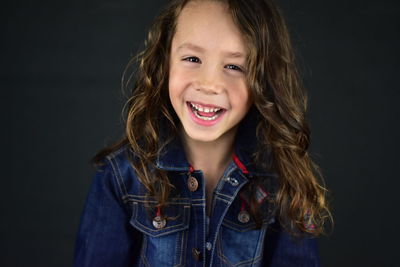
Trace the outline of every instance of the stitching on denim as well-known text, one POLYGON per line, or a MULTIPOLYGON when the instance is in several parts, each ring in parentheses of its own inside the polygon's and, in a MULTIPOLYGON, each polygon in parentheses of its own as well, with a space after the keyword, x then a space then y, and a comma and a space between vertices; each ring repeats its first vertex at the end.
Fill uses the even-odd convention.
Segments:
POLYGON ((226 170, 223 175, 223 177, 227 177, 231 175, 232 174, 234 170, 238 169, 237 165, 235 164, 233 160, 232 160, 228 166, 226 170))
MULTIPOLYGON (((245 179, 244 182, 240 183, 236 188, 233 195, 232 194, 233 200, 237 195, 238 193, 241 189, 248 181, 249 180, 245 179)), ((216 231, 213 238, 212 243, 215 243, 215 241, 217 237, 218 234, 216 233, 220 232, 221 224, 222 226, 223 219, 221 219, 216 228, 215 229, 216 231)), ((223 218, 225 218, 226 215, 232 202, 227 202, 228 205, 227 205, 223 211, 223 212, 220 217, 223 218)), ((213 249, 211 256, 210 265, 211 266, 212 266, 214 251, 213 249)), ((218 197, 213 198, 216 199, 218 199, 218 197)), ((221 198, 220 200, 222 200, 221 198)))
POLYGON ((121 186, 122 180, 122 178, 117 162, 115 162, 117 165, 116 167, 112 159, 108 159, 112 168, 113 172, 113 176, 117 183, 119 191, 120 191, 121 199, 123 198, 123 197, 126 193, 126 188, 123 186, 121 186), (117 171, 118 169, 118 173, 117 171))
MULTIPOLYGON (((247 231, 253 229, 256 225, 255 223, 247 224, 249 225, 239 224, 234 222, 226 218, 225 218, 223 222, 223 224, 224 226, 237 231, 242 232, 247 231)), ((272 220, 268 217, 267 219, 263 219, 262 222, 262 226, 270 224, 272 220)))
POLYGON ((145 232, 148 234, 155 237, 163 236, 165 235, 174 233, 188 228, 189 226, 187 222, 187 216, 191 216, 187 214, 187 209, 191 207, 185 205, 184 209, 183 222, 179 224, 170 226, 169 227, 165 227, 159 230, 155 230, 148 227, 144 225, 137 220, 137 212, 135 215, 135 219, 133 223, 133 224, 137 226, 141 226, 141 230, 145 229, 149 231, 150 232, 145 232), (175 229, 173 230, 166 231, 164 230, 169 230, 167 229, 175 229), (157 232, 162 232, 158 235, 157 232))
POLYGON ((143 236, 143 240, 141 253, 141 257, 143 264, 144 265, 148 267, 150 267, 150 266, 145 255, 145 251, 147 251, 147 237, 145 236, 143 236))
POLYGON ((260 244, 260 240, 263 235, 263 233, 261 229, 259 232, 257 243, 257 245, 253 253, 253 257, 246 261, 243 261, 237 263, 237 266, 239 266, 243 264, 244 262, 248 263, 246 262, 253 262, 253 264, 255 260, 259 257, 261 256, 259 255, 257 255, 258 249, 260 244))
POLYGON ((221 248, 219 248, 218 255, 219 256, 221 261, 222 261, 229 266, 234 267, 238 267, 246 265, 250 267, 250 266, 254 265, 252 263, 259 261, 261 258, 261 256, 255 257, 257 258, 252 258, 247 260, 239 261, 239 262, 235 264, 231 263, 227 257, 224 254, 222 250, 222 244, 221 246, 220 244, 221 248), (250 264, 252 265, 249 265, 250 264))
MULTIPOLYGON (((180 266, 184 266, 185 262, 182 262, 182 255, 184 254, 184 250, 183 248, 187 247, 186 246, 188 231, 189 230, 186 230, 181 232, 182 239, 180 245, 180 254, 179 265, 176 265, 176 267, 180 266)), ((189 215, 188 220, 190 220, 190 207, 186 207, 189 208, 189 215)), ((189 226, 190 221, 188 221, 187 223, 189 226)), ((185 257, 184 255, 185 259, 186 259, 186 254, 185 257)))
POLYGON ((222 234, 221 232, 217 240, 218 245, 217 246, 217 256, 219 257, 220 261, 221 261, 225 264, 224 265, 232 266, 232 264, 228 261, 226 260, 222 250, 222 243, 221 238, 222 234))
POLYGON ((189 167, 178 167, 166 165, 163 165, 159 164, 159 161, 157 161, 156 166, 158 168, 171 171, 189 171, 189 167))
POLYGON ((255 258, 252 258, 248 260, 239 262, 236 264, 232 266, 236 267, 245 266, 251 267, 249 266, 254 266, 253 264, 254 262, 259 260, 261 258, 259 257, 255 258))
POLYGON ((108 156, 105 157, 110 160, 111 160, 116 158, 119 154, 123 153, 123 150, 126 150, 126 147, 124 146, 115 151, 110 153, 108 156))
POLYGON ((185 249, 183 248, 187 248, 188 237, 189 235, 189 230, 186 230, 184 231, 185 235, 185 239, 183 244, 182 245, 183 250, 182 255, 183 253, 183 259, 182 266, 185 266, 187 260, 186 257, 187 255, 185 254, 187 254, 185 249))
POLYGON ((233 267, 234 266, 226 257, 223 252, 222 239, 221 237, 219 252, 220 261, 224 263, 225 265, 229 267, 233 267))
POLYGON ((228 258, 224 253, 223 251, 222 242, 222 231, 221 231, 219 239, 218 254, 218 256, 220 256, 222 261, 223 261, 227 264, 236 267, 251 264, 251 266, 254 266, 254 263, 259 261, 262 257, 262 252, 261 254, 262 248, 260 251, 260 243, 263 247, 263 242, 260 242, 260 240, 264 240, 265 235, 265 231, 267 226, 264 226, 259 232, 258 240, 256 248, 255 248, 253 257, 250 258, 242 261, 240 261, 235 264, 231 263, 228 258))
MULTIPOLYGON (((124 197, 134 197, 143 198, 147 198, 147 196, 145 195, 138 195, 132 194, 128 194, 124 197)), ((190 200, 190 198, 176 198, 173 197, 169 199, 176 200, 190 200)))
POLYGON ((198 203, 196 204, 192 204, 192 206, 197 206, 202 207, 200 206, 205 206, 205 204, 203 203, 198 203))
MULTIPOLYGON (((198 227, 196 227, 198 224, 197 214, 197 210, 193 210, 194 218, 193 222, 195 225, 194 224, 194 229, 198 229, 198 227)), ((194 244, 197 244, 197 238, 198 234, 196 233, 195 232, 194 239, 194 244)))
POLYGON ((175 239, 175 257, 173 257, 173 264, 176 264, 172 266, 174 267, 178 267, 180 265, 181 257, 181 252, 180 245, 182 236, 182 232, 178 232, 177 235, 177 237, 175 239), (179 256, 179 259, 176 263, 176 256, 179 256))
POLYGON ((194 198, 190 200, 192 201, 190 202, 199 201, 204 201, 207 199, 203 198, 194 198))
MULTIPOLYGON (((180 257, 178 265, 174 265, 174 267, 184 266, 184 262, 182 263, 183 248, 186 247, 187 239, 188 233, 187 235, 188 230, 178 233, 178 238, 180 235, 182 240, 180 243, 180 247, 179 254, 180 252, 180 257)), ((144 234, 143 239, 141 253, 141 258, 144 266, 151 267, 145 255, 145 251, 147 251, 148 235, 144 234)), ((184 214, 188 213, 187 212, 187 209, 191 207, 187 206, 186 206, 184 210, 184 214)), ((138 217, 137 216, 137 207, 135 207, 135 211, 134 218, 138 217)), ((176 252, 178 252, 178 247, 179 242, 177 242, 176 248, 176 252)), ((175 239, 179 241, 180 238, 175 239)), ((137 205, 137 202, 133 204, 137 205)), ((184 256, 186 260, 186 255, 184 255, 184 256)), ((168 233, 172 233, 174 232, 170 232, 168 233)))
MULTIPOLYGON (((225 182, 225 178, 231 176, 231 175, 237 168, 236 164, 235 164, 232 160, 223 174, 221 180, 220 178, 217 184, 215 190, 214 188, 214 193, 217 192, 221 189, 222 189, 225 182)), ((245 180, 247 180, 246 178, 245 180)))
POLYGON ((206 200, 205 199, 201 201, 196 201, 196 203, 191 203, 191 205, 205 205, 206 200))
POLYGON ((248 181, 247 177, 241 172, 239 172, 239 175, 246 181, 248 181))
POLYGON ((231 200, 233 200, 233 196, 232 195, 228 195, 217 192, 215 192, 216 197, 217 196, 221 196, 227 198, 227 200, 233 201, 231 200))
POLYGON ((123 195, 126 195, 127 194, 127 190, 125 186, 125 183, 124 183, 122 175, 120 166, 117 160, 115 158, 114 161, 119 175, 120 183, 122 185, 120 185, 123 189, 124 190, 123 195))
POLYGON ((172 266, 174 267, 179 267, 180 265, 181 260, 182 256, 182 249, 181 251, 182 244, 181 246, 182 241, 181 240, 183 236, 183 234, 182 232, 178 232, 177 237, 175 240, 175 255, 178 255, 179 257, 179 258, 176 263, 176 259, 174 256, 174 262, 176 264, 172 266))
MULTIPOLYGON (((218 254, 221 258, 222 261, 226 263, 226 264, 230 266, 235 267, 243 266, 244 264, 247 265, 250 263, 251 264, 254 260, 255 259, 254 257, 246 260, 240 261, 235 264, 231 263, 228 258, 228 256, 227 258, 223 252, 222 241, 220 241, 219 249, 218 254)), ((223 239, 222 235, 222 231, 221 230, 219 239, 221 240, 223 239)))
POLYGON ((187 230, 180 233, 181 238, 177 238, 176 252, 179 248, 179 260, 176 265, 172 266, 175 267, 184 267, 185 265, 186 257, 186 253, 184 253, 184 248, 186 248, 187 238, 188 234, 188 230, 187 230), (182 263, 182 261, 183 257, 184 259, 182 263), (180 242, 179 241, 180 239, 180 242), (180 244, 180 247, 179 245, 180 244))
MULTIPOLYGON (((203 235, 202 239, 203 237, 202 244, 204 240, 205 242, 205 225, 204 221, 205 211, 205 203, 204 203, 201 205, 192 204, 192 206, 197 206, 202 208, 202 212, 203 216, 202 221, 201 219, 202 225, 201 223, 199 228, 199 221, 197 215, 197 210, 193 210, 194 218, 193 222, 195 225, 194 229, 198 229, 202 228, 203 235)), ((195 234, 194 237, 194 244, 198 244, 198 234, 195 234)), ((205 260, 204 258, 202 265, 205 266, 205 260)), ((203 250, 202 252, 204 256, 205 255, 203 250)), ((204 248, 204 244, 203 245, 203 249, 204 248)))
MULTIPOLYGON (((127 194, 123 197, 126 198, 140 198, 144 199, 149 198, 148 196, 144 195, 127 194)), ((180 197, 176 198, 172 197, 172 198, 169 199, 172 200, 177 200, 175 201, 183 200, 187 201, 188 204, 191 199, 189 198, 178 198, 180 197)), ((153 200, 148 200, 151 201, 153 200)))
POLYGON ((252 223, 244 227, 242 225, 234 224, 236 225, 231 225, 224 220, 224 222, 222 224, 223 226, 236 231, 239 232, 246 232, 255 228, 255 223, 252 223), (235 227, 236 226, 238 227, 235 227))
POLYGON ((255 253, 254 257, 253 257, 254 259, 258 258, 262 256, 263 246, 265 234, 267 227, 268 226, 264 226, 260 229, 260 233, 258 241, 257 246, 254 253, 255 253))
MULTIPOLYGON (((123 199, 124 203, 133 202, 146 203, 150 203, 154 204, 159 202, 148 200, 150 201, 145 200, 131 199, 123 199)), ((189 205, 192 203, 188 202, 173 202, 169 201, 168 203, 167 201, 167 205, 171 204, 176 205, 189 205)))
POLYGON ((227 257, 223 254, 222 249, 219 253, 220 260, 230 267, 236 267, 244 264, 248 264, 250 262, 251 264, 252 259, 250 260, 243 261, 239 262, 236 264, 231 263, 227 257))
MULTIPOLYGON (((115 170, 113 162, 115 162, 118 171, 119 177, 119 179, 122 184, 124 191, 122 194, 122 195, 127 194, 127 189, 126 191, 125 185, 123 182, 123 180, 120 168, 118 163, 117 156, 118 155, 124 152, 122 151, 126 149, 123 147, 121 148, 107 156, 107 158, 110 162, 113 167, 115 174, 117 174, 116 170, 115 170)), ((122 188, 120 183, 121 190, 122 192, 122 188)))
MULTIPOLYGON (((203 267, 205 267, 206 259, 205 260, 206 254, 205 250, 206 232, 206 219, 207 221, 206 214, 206 204, 205 202, 203 206, 202 204, 202 213, 203 217, 202 224, 203 237, 202 244, 203 244, 202 248, 202 252, 204 256, 203 263, 203 267)), ((205 183, 203 187, 203 192, 205 192, 205 183)), ((209 223, 207 226, 209 227, 209 223)))
POLYGON ((224 202, 228 204, 229 206, 232 202, 233 201, 224 200, 226 199, 216 196, 214 198, 215 200, 219 200, 224 202))
MULTIPOLYGON (((140 195, 127 194, 127 195, 122 197, 123 201, 126 202, 132 201, 136 202, 147 203, 158 203, 156 200, 146 199, 147 197, 148 196, 140 195)), ((172 198, 167 201, 167 205, 170 204, 189 205, 191 204, 190 198, 172 198)))

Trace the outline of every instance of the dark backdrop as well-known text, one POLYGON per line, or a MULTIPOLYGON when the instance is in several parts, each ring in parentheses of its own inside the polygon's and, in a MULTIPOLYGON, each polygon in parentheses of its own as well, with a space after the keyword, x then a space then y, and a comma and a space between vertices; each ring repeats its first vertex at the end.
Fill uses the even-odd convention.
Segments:
MULTIPOLYGON (((0 266, 70 266, 72 262, 74 241, 84 201, 93 173, 88 161, 95 152, 121 135, 121 113, 123 98, 120 87, 121 74, 129 58, 141 47, 150 22, 158 12, 163 1, 91 0, 81 1, 36 1, 20 0, 2 6, 1 57, 1 94, 2 136, 0 203, 0 266)), ((398 155, 399 119, 398 100, 400 96, 398 81, 399 74, 400 20, 400 4, 397 0, 310 1, 280 0, 281 4, 289 23, 305 82, 310 92, 310 121, 312 132, 312 153, 316 162, 320 165, 333 198, 334 230, 332 234, 319 240, 323 266, 395 266, 394 254, 398 252, 398 236, 399 217, 397 205, 399 192, 398 155)))

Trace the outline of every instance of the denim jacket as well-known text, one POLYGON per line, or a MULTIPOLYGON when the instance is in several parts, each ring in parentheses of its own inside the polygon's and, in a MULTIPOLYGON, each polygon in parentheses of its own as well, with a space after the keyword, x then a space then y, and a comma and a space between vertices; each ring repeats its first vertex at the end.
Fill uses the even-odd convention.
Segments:
POLYGON ((74 266, 118 267, 133 266, 150 267, 188 266, 192 267, 219 266, 233 266, 311 267, 319 266, 319 261, 316 240, 308 238, 295 239, 282 229, 275 218, 273 200, 277 187, 276 177, 264 170, 258 169, 249 162, 249 144, 253 139, 242 135, 235 145, 236 159, 228 166, 214 191, 210 218, 206 214, 205 182, 203 174, 199 169, 191 173, 182 147, 179 140, 168 144, 157 159, 156 167, 168 171, 169 179, 179 193, 171 198, 162 213, 169 219, 157 223, 154 219, 157 214, 148 211, 144 204, 146 189, 139 181, 128 159, 129 148, 125 147, 107 156, 105 165, 97 171, 87 199, 81 222, 76 245, 74 266), (241 212, 246 210, 247 203, 243 188, 253 176, 262 176, 265 182, 258 192, 261 203, 262 226, 257 229, 251 216, 240 217, 241 212), (195 185, 189 179, 195 179, 195 185))

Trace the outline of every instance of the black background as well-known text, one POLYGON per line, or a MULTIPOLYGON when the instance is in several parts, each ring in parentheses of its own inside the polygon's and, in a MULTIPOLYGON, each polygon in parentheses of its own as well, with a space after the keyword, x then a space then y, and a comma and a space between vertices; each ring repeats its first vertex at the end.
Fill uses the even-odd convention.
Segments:
MULTIPOLYGON (((10 3, 2 7, 1 56, 1 94, 2 136, 0 203, 0 266, 71 266, 74 243, 81 212, 93 172, 88 162, 97 150, 121 136, 122 128, 121 111, 124 99, 120 86, 122 72, 130 57, 142 47, 146 31, 164 1, 91 0, 87 1, 33 1, 23 0, 10 3)), ((305 82, 310 94, 310 109, 309 116, 312 132, 312 155, 321 168, 333 197, 332 203, 335 225, 333 233, 319 240, 323 266, 395 266, 399 236, 396 231, 399 225, 398 200, 399 182, 398 165, 399 112, 398 107, 399 92, 400 2, 393 0, 376 1, 368 0, 360 1, 280 0, 291 31, 305 82)))

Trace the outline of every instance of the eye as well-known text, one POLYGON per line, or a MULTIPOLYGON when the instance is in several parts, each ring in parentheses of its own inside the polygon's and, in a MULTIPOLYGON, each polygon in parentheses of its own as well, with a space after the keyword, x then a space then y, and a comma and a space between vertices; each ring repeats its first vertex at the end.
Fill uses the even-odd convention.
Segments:
POLYGON ((244 72, 244 70, 240 67, 236 65, 229 64, 228 66, 227 64, 225 68, 235 70, 242 72, 244 72))
POLYGON ((195 63, 199 63, 201 62, 199 58, 198 57, 190 56, 192 57, 187 57, 182 60, 187 61, 195 63))

